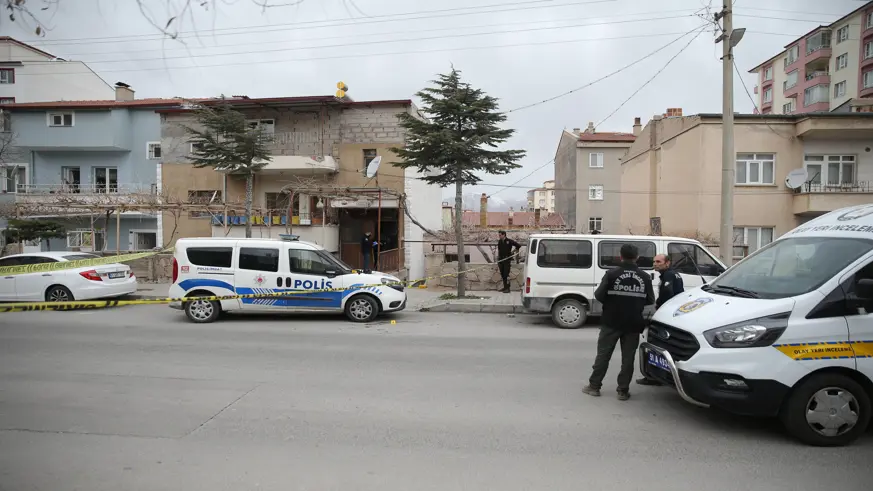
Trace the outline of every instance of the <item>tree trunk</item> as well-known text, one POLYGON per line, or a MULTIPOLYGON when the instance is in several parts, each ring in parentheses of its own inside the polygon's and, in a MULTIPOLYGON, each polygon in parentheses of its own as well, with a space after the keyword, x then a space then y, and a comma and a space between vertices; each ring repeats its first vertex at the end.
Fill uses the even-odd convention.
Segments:
POLYGON ((459 178, 456 182, 455 211, 455 230, 457 246, 458 268, 458 276, 457 297, 464 297, 466 293, 465 288, 465 265, 464 242, 462 224, 463 205, 462 201, 463 197, 462 192, 463 183, 459 178))
POLYGON ((246 221, 245 226, 245 238, 252 238, 252 215, 253 193, 253 173, 249 172, 246 176, 245 214, 246 221))

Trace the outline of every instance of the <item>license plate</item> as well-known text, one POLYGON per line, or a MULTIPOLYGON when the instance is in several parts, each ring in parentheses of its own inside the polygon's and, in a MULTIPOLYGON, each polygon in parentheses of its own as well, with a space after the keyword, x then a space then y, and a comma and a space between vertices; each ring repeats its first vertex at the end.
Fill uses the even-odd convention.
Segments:
POLYGON ((122 278, 126 275, 125 274, 124 272, 109 272, 108 275, 109 279, 113 279, 122 278))
POLYGON ((656 353, 651 351, 647 351, 647 362, 648 364, 667 371, 669 372, 670 368, 668 364, 666 359, 662 356, 656 353))

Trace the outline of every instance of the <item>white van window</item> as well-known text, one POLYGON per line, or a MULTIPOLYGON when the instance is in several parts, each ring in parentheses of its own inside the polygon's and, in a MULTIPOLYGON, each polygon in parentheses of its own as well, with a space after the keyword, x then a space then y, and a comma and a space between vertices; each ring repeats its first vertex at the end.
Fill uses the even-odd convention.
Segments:
POLYGON ((592 242, 584 240, 541 240, 537 249, 537 266, 547 268, 558 268, 587 269, 592 266, 592 242))
POLYGON ((289 249, 290 272, 295 273, 324 276, 329 271, 337 271, 336 265, 329 263, 313 250, 289 249))
POLYGON ((717 276, 725 271, 709 254, 698 245, 685 243, 668 243, 668 255, 673 269, 679 273, 692 275, 717 276))
POLYGON ((825 237, 799 237, 779 240, 764 247, 734 266, 704 289, 713 293, 736 296, 773 299, 791 297, 807 293, 820 287, 873 248, 873 241, 864 239, 825 237))
POLYGON ((626 241, 618 242, 602 241, 599 245, 599 266, 602 268, 611 268, 619 266, 621 262, 620 248, 625 244, 631 244, 637 247, 639 251, 639 257, 637 261, 637 266, 642 269, 652 269, 657 249, 655 243, 642 241, 626 241))
POLYGON ((229 247, 196 247, 186 249, 187 260, 192 264, 199 266, 228 268, 232 267, 232 262, 233 248, 229 247))
POLYGON ((248 270, 270 272, 278 272, 279 266, 279 250, 268 248, 240 248, 239 269, 248 270))

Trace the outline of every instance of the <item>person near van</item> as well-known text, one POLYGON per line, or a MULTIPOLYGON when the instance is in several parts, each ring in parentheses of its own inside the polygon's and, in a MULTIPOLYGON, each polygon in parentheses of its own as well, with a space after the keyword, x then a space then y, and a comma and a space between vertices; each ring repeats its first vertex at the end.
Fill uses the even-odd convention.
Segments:
POLYGON ((372 255, 374 247, 370 232, 365 232, 364 236, 361 241, 361 250, 363 257, 362 269, 367 272, 370 268, 372 255))
POLYGON ((655 303, 655 298, 651 277, 637 266, 638 248, 631 244, 623 244, 620 250, 621 264, 609 270, 604 276, 594 295, 597 300, 603 304, 600 331, 597 344, 597 353, 588 385, 582 388, 584 393, 593 396, 599 396, 603 380, 607 372, 609 362, 617 344, 621 345, 621 368, 617 380, 617 399, 624 401, 630 398, 629 388, 634 369, 634 359, 639 343, 640 336, 646 325, 643 315, 644 308, 655 303))
POLYGON ((502 279, 503 285, 501 292, 506 293, 510 293, 509 276, 511 268, 511 259, 513 255, 513 249, 515 249, 516 262, 518 262, 518 253, 521 247, 519 243, 507 237, 506 232, 502 230, 498 232, 497 253, 498 251, 498 268, 502 279))
MULTIPOLYGON (((663 254, 659 254, 654 257, 654 268, 659 274, 660 283, 658 297, 656 303, 656 310, 669 300, 674 297, 684 292, 684 285, 681 276, 672 267, 671 261, 668 255, 663 254)), ((657 381, 644 377, 636 380, 636 382, 641 385, 659 386, 663 384, 657 381)))

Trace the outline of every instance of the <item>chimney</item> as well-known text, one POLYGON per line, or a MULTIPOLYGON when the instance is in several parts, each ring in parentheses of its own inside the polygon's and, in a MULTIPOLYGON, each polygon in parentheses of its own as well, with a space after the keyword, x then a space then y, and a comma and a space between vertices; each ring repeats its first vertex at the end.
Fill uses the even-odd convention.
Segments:
POLYGON ((534 227, 538 229, 540 227, 541 209, 537 207, 534 211, 534 227))
POLYGON ((509 208, 508 217, 508 226, 511 227, 513 226, 514 211, 512 206, 509 208))
POLYGON ((487 222, 487 218, 488 198, 486 193, 482 193, 480 200, 480 228, 487 228, 488 223, 487 222))
POLYGON ((595 131, 594 123, 589 121, 588 126, 585 131, 585 133, 589 134, 593 134, 595 131))
POLYGON ((641 118, 637 117, 635 119, 634 117, 633 134, 635 136, 639 136, 640 133, 642 128, 641 123, 641 118))
POLYGON ((577 136, 581 133, 581 129, 579 128, 574 128, 573 130, 573 134, 577 135, 577 136))
POLYGON ((134 100, 134 91, 128 84, 121 82, 117 82, 115 85, 115 101, 130 101, 134 100))

